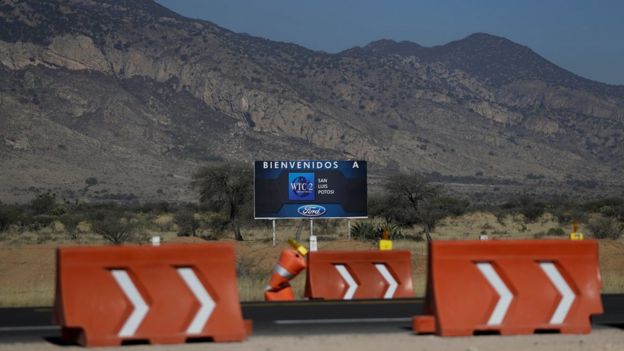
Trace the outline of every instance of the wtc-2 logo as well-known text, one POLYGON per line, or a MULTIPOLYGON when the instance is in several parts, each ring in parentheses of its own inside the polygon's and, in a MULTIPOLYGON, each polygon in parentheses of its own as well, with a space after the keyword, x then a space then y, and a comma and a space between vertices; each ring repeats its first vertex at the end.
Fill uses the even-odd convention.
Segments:
POLYGON ((289 200, 315 200, 315 173, 289 173, 289 200))

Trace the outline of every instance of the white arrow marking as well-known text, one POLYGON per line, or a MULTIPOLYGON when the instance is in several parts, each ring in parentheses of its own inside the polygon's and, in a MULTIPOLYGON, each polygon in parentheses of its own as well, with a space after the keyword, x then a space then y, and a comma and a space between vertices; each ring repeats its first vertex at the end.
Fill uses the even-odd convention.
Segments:
POLYGON ((574 301, 576 296, 556 267, 552 262, 540 262, 540 267, 545 273, 561 295, 563 296, 550 320, 550 324, 559 324, 563 323, 574 301))
POLYGON ((349 287, 347 291, 343 297, 344 300, 351 300, 356 291, 358 287, 358 285, 351 275, 350 274, 344 265, 336 264, 335 266, 337 270, 343 279, 347 284, 349 287))
POLYGON ((480 262, 482 263, 477 263, 477 267, 488 281, 500 297, 486 325, 500 325, 502 322, 513 299, 513 295, 511 292, 494 269, 490 263, 480 262))
POLYGON ((111 271, 114 278, 126 296, 130 301, 134 308, 133 311, 122 327, 118 334, 119 337, 128 337, 133 336, 145 317, 149 310, 148 306, 145 302, 126 271, 117 269, 111 271))
POLYGON ((398 287, 398 283, 391 274, 388 270, 386 266, 383 264, 375 264, 375 268, 378 270, 389 285, 384 295, 384 299, 391 299, 393 296, 395 292, 398 287))
POLYGON ((208 293, 203 285, 199 280, 194 272, 191 268, 177 268, 177 272, 185 282, 201 305, 192 322, 186 330, 187 334, 197 334, 201 333, 205 325, 213 312, 216 305, 214 301, 208 293))

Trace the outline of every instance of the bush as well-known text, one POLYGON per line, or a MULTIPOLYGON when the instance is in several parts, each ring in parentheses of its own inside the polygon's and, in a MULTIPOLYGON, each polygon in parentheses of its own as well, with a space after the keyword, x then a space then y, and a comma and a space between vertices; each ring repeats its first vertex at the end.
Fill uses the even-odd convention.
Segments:
POLYGON ((56 205, 56 195, 52 193, 48 192, 44 194, 37 195, 35 199, 31 200, 29 206, 32 211, 34 215, 45 215, 50 214, 56 205))
POLYGON ((624 230, 624 225, 616 219, 609 217, 600 216, 590 220, 588 224, 588 228, 593 236, 598 239, 611 239, 615 240, 621 237, 622 233, 624 230))
POLYGON ((59 218, 61 222, 64 226, 71 240, 75 240, 78 239, 77 230, 77 228, 82 219, 79 215, 71 214, 67 213, 59 218))
POLYGON ((552 228, 548 230, 547 235, 552 236, 562 236, 566 234, 564 230, 560 227, 556 228, 552 228))
POLYGON ((173 212, 174 208, 175 208, 175 204, 171 204, 165 201, 161 201, 159 202, 150 202, 146 203, 141 206, 141 212, 147 213, 160 214, 173 212))
POLYGON ((114 244, 121 244, 129 240, 131 237, 133 229, 133 225, 128 221, 113 217, 107 217, 107 218, 96 220, 92 222, 92 228, 94 232, 100 235, 105 239, 110 242, 114 244))
POLYGON ((546 209, 545 203, 539 201, 535 201, 531 196, 525 195, 518 198, 508 202, 501 206, 502 209, 507 210, 512 213, 518 213, 522 214, 525 218, 526 222, 534 222, 545 213, 546 209))
POLYGON ((402 232, 400 227, 394 224, 389 223, 387 224, 381 224, 377 226, 377 238, 381 239, 383 236, 384 231, 387 230, 389 235, 387 239, 392 240, 402 239, 405 237, 402 232))
POLYGON ((54 217, 49 215, 44 214, 41 214, 25 218, 23 224, 33 231, 37 231, 43 228, 50 226, 53 221, 54 221, 54 217))
POLYGON ((19 222, 20 218, 19 211, 14 207, 0 204, 0 232, 8 230, 10 226, 18 222, 19 222))
POLYGON ((193 212, 187 209, 183 209, 176 213, 174 220, 177 225, 178 225, 179 229, 177 235, 180 236, 196 236, 196 231, 199 227, 199 222, 195 218, 193 212))
POLYGON ((378 235, 377 230, 371 223, 367 222, 357 222, 351 227, 350 234, 353 239, 365 241, 376 240, 378 235))
POLYGON ((392 240, 403 239, 404 236, 399 226, 391 223, 383 223, 376 225, 372 224, 369 222, 356 222, 351 228, 351 238, 358 240, 365 241, 370 241, 375 242, 382 238, 384 230, 387 230, 389 235, 388 239, 392 240))
POLYGON ((529 202, 520 207, 519 212, 524 216, 527 221, 532 222, 536 221, 540 217, 544 214, 545 210, 545 205, 540 202, 529 202))

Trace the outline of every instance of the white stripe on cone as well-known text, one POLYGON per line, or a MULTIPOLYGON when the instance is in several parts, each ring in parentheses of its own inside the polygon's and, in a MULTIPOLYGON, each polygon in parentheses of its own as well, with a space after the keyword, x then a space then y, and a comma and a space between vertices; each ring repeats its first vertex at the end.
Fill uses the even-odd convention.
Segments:
POLYGON ((499 296, 499 299, 487 323, 488 326, 501 325, 507 313, 509 307, 513 299, 513 295, 509 289, 502 280, 490 263, 482 262, 477 263, 477 267, 499 296))
POLYGON ((125 270, 117 269, 111 271, 113 277, 130 302, 133 306, 133 311, 125 322, 118 334, 119 337, 130 337, 134 335, 148 312, 149 308, 145 302, 134 284, 125 270))
POLYGON ((186 284, 191 290, 196 299, 199 301, 201 306, 197 312, 192 322, 186 330, 187 334, 198 334, 202 332, 205 325, 213 312, 216 305, 214 301, 208 293, 203 285, 197 277, 194 271, 190 268, 176 268, 177 272, 182 278, 186 284))
POLYGON ((282 277, 286 279, 290 279, 294 276, 291 273, 282 266, 280 264, 276 264, 274 268, 274 271, 282 277))

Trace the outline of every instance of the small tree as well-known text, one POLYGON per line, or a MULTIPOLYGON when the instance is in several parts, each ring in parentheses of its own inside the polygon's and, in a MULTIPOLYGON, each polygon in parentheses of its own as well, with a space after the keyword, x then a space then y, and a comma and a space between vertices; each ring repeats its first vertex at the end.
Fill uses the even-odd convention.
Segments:
POLYGON ((393 216, 399 220, 399 224, 405 225, 415 223, 421 223, 428 241, 432 239, 430 234, 435 228, 435 223, 440 219, 434 199, 439 195, 439 188, 429 184, 428 180, 422 176, 416 173, 410 174, 400 174, 390 177, 384 185, 394 205, 393 216))
POLYGON ((20 217, 19 212, 14 206, 4 205, 0 202, 0 232, 8 230, 11 225, 18 222, 20 217))
POLYGON ((242 241, 244 238, 241 232, 241 221, 245 218, 250 217, 251 204, 253 193, 252 185, 253 179, 251 168, 247 165, 242 163, 230 163, 221 165, 206 167, 202 168, 198 173, 194 175, 193 186, 199 189, 200 198, 200 202, 207 207, 217 212, 223 213, 228 220, 232 227, 236 240, 242 241))
POLYGON ((29 206, 35 216, 38 215, 45 215, 50 214, 56 205, 56 194, 51 193, 47 192, 43 194, 37 195, 35 199, 31 200, 29 206))
POLYGON ((592 219, 591 219, 587 225, 590 231, 596 239, 611 239, 615 240, 619 239, 624 231, 624 224, 620 222, 616 219, 611 217, 605 217, 601 215, 597 217, 592 219))
POLYGON ((87 187, 91 187, 97 185, 98 183, 98 181, 96 177, 89 177, 85 179, 85 183, 87 187))
POLYGON ((100 235, 105 239, 114 244, 118 245, 123 243, 129 240, 131 236, 133 227, 129 221, 120 220, 119 218, 109 217, 101 220, 97 220, 92 223, 92 227, 93 231, 100 235))
POLYGON ((108 204, 90 214, 92 230, 108 241, 114 244, 121 244, 127 241, 131 238, 134 226, 131 222, 125 218, 122 210, 116 204, 108 204))
POLYGON ((78 239, 78 232, 77 228, 82 218, 76 214, 68 213, 60 217, 60 220, 63 224, 71 240, 75 240, 78 239))
POLYGON ((196 231, 199 227, 199 222, 196 220, 193 212, 187 209, 183 209, 177 212, 174 219, 179 228, 177 235, 180 236, 196 236, 196 231))

